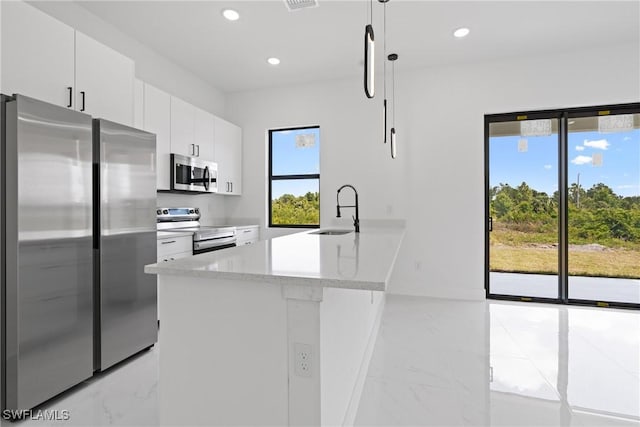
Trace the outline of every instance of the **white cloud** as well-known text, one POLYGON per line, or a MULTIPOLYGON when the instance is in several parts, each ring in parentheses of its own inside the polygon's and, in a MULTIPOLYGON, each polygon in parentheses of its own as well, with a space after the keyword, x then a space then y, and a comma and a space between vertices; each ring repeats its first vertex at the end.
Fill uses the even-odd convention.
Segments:
POLYGON ((632 138, 628 136, 627 136, 623 138, 623 141, 630 141, 632 138))
POLYGON ((599 140, 584 140, 583 144, 584 146, 603 150, 607 150, 610 145, 610 143, 605 139, 601 139, 599 140))
POLYGON ((591 156, 587 156, 579 155, 570 162, 576 165, 582 165, 590 163, 592 163, 592 158, 591 156))
POLYGON ((639 185, 631 184, 628 184, 624 185, 618 185, 617 188, 620 189, 634 189, 639 187, 639 185))
POLYGON ((583 146, 577 146, 574 148, 578 151, 584 151, 585 149, 585 147, 583 146))
POLYGON ((544 165, 544 169, 549 170, 552 168, 552 165, 548 164, 546 165, 544 165))

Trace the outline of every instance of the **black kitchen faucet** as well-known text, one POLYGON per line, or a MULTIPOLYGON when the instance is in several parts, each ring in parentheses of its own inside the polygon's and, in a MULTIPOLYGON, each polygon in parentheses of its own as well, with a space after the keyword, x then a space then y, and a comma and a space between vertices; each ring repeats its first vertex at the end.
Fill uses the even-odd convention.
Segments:
POLYGON ((340 187, 337 191, 337 217, 339 218, 341 217, 341 213, 340 209, 346 207, 351 208, 355 208, 355 217, 353 217, 354 221, 355 232, 360 232, 359 218, 358 197, 358 193, 356 189, 351 185, 347 184, 340 187), (341 206, 339 202, 339 195, 342 189, 346 187, 350 187, 354 192, 355 196, 355 205, 345 205, 341 206))

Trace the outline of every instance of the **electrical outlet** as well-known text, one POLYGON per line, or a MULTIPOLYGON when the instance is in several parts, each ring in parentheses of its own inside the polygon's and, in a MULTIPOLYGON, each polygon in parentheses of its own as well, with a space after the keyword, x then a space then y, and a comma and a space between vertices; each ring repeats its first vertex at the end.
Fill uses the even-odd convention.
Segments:
POLYGON ((295 363, 295 375, 303 377, 311 377, 313 356, 312 351, 312 346, 308 344, 294 343, 295 363))

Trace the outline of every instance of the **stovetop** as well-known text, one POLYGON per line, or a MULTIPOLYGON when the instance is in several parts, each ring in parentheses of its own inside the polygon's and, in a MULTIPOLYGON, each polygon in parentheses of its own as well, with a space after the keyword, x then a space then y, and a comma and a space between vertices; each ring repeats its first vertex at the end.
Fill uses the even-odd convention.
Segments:
POLYGON ((164 231, 177 231, 192 232, 194 242, 221 238, 234 237, 236 233, 235 227, 229 226, 204 226, 199 223, 200 213, 198 208, 164 208, 158 207, 156 212, 157 214, 157 229, 164 231))

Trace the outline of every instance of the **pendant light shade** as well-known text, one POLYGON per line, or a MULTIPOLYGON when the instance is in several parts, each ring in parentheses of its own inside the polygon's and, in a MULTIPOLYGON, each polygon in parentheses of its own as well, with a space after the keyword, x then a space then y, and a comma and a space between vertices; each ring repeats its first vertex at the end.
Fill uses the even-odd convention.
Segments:
MULTIPOLYGON (((382 61, 384 62, 383 73, 383 90, 384 94, 383 107, 383 141, 386 145, 387 141, 388 124, 387 119, 387 105, 386 76, 386 61, 382 61)), ((385 59, 386 57, 386 3, 390 0, 377 0, 381 3, 383 3, 383 53, 385 59)))
POLYGON ((390 135, 390 139, 391 155, 392 159, 395 159, 397 155, 396 140, 396 131, 394 127, 392 127, 391 130, 390 135))
POLYGON ((398 58, 397 54, 393 53, 388 55, 388 60, 392 62, 392 126, 390 134, 390 140, 391 156, 394 160, 397 155, 397 142, 396 138, 395 115, 396 106, 395 95, 395 62, 398 58))
POLYGON ((373 98, 375 94, 375 47, 373 26, 370 24, 365 27, 364 48, 364 88, 367 98, 373 98))
POLYGON ((385 98, 383 102, 383 134, 384 136, 383 141, 386 145, 387 141, 387 99, 385 98))

